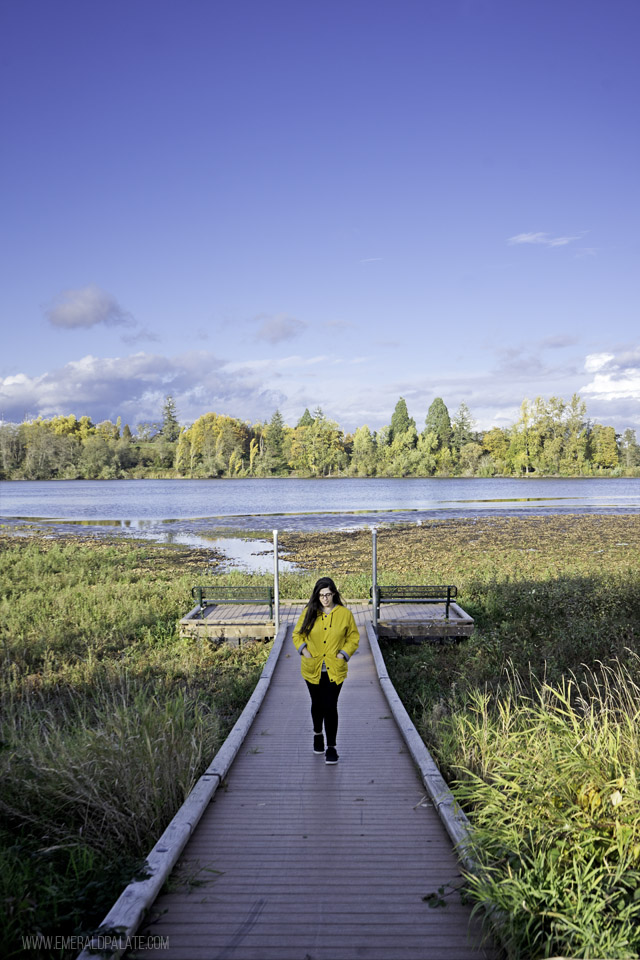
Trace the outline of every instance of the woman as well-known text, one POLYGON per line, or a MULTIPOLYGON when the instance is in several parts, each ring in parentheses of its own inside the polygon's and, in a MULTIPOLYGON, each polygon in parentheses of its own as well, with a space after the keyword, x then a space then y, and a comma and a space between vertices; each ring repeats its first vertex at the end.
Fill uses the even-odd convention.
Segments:
POLYGON ((301 671, 311 695, 311 712, 314 731, 313 750, 317 755, 325 752, 323 725, 326 736, 325 763, 336 764, 339 758, 336 749, 338 722, 337 701, 348 670, 348 661, 358 647, 359 633, 352 613, 343 604, 334 581, 327 576, 316 581, 309 603, 299 618, 293 633, 293 642, 301 656, 301 671))

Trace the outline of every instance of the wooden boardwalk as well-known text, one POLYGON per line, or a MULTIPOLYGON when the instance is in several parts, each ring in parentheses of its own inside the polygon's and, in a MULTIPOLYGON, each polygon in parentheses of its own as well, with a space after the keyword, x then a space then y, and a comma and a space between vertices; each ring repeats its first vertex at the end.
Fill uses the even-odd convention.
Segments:
MULTIPOLYGON (((340 701, 339 764, 328 767, 321 756, 313 755, 309 695, 300 675, 299 660, 288 633, 266 696, 224 783, 217 791, 185 848, 166 892, 157 899, 142 935, 167 938, 157 949, 138 950, 129 956, 182 960, 467 960, 497 956, 491 948, 481 947, 479 927, 453 887, 460 883, 457 861, 447 834, 422 785, 380 687, 364 626, 372 608, 365 604, 351 605, 361 630, 361 649, 352 659, 340 701), (447 888, 446 906, 433 909, 423 898, 443 887, 447 888)), ((295 620, 302 606, 282 610, 282 620, 295 620)))

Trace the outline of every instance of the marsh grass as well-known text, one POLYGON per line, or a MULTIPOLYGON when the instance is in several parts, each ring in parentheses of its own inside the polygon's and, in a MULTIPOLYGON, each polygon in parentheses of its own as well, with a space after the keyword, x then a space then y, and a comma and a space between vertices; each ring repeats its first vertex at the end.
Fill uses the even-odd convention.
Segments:
POLYGON ((61 543, 46 540, 16 541, 0 540, 2 674, 0 686, 0 952, 6 957, 22 956, 21 935, 81 935, 97 925, 125 884, 142 870, 145 856, 216 751, 250 695, 268 654, 268 644, 248 644, 240 650, 179 639, 176 628, 203 558, 194 553, 125 543, 61 543))
POLYGON ((448 756, 458 798, 469 809, 473 824, 473 854, 481 869, 468 877, 470 893, 479 905, 490 904, 498 910, 501 934, 511 957, 633 958, 640 953, 640 790, 636 774, 640 766, 640 688, 629 669, 617 662, 585 673, 582 679, 568 678, 558 685, 530 682, 532 696, 523 696, 521 679, 514 675, 497 697, 475 691, 458 710, 441 720, 441 749, 448 756))

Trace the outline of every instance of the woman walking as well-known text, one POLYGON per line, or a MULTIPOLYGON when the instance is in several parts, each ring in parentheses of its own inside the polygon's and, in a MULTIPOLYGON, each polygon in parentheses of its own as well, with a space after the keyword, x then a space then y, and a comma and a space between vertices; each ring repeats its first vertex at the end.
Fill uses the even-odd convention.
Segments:
POLYGON ((336 749, 338 722, 337 702, 348 671, 348 661, 359 645, 359 633, 352 613, 343 604, 334 581, 327 576, 316 581, 309 603, 299 618, 293 633, 293 642, 301 656, 301 671, 311 695, 311 712, 314 732, 313 749, 316 754, 325 753, 325 763, 336 764, 339 758, 336 749))

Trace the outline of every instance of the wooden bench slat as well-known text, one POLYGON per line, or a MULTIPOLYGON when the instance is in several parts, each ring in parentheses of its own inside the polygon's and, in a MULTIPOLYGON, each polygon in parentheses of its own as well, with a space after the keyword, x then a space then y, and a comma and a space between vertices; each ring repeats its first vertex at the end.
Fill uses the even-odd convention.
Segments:
POLYGON ((269 604, 270 617, 273 617, 273 605, 274 601, 273 590, 272 586, 254 585, 227 586, 223 585, 197 585, 192 588, 192 595, 200 605, 200 616, 204 616, 205 607, 213 605, 228 604, 269 604))
MULTIPOLYGON (((379 585, 375 588, 376 604, 376 614, 379 618, 379 609, 381 603, 405 604, 423 604, 445 603, 445 618, 449 619, 449 611, 452 600, 457 597, 457 587, 453 585, 379 585)), ((370 590, 370 596, 374 598, 374 589, 373 586, 370 590)))

